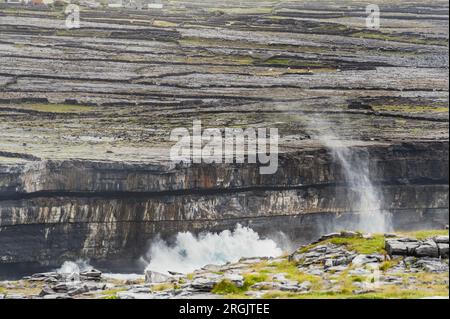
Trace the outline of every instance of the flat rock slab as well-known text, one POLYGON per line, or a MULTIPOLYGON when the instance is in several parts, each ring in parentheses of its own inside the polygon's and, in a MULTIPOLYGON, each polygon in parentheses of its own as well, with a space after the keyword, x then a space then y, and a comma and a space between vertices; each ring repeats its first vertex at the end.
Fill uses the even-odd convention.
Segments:
POLYGON ((391 255, 413 256, 418 257, 427 257, 438 258, 436 257, 449 258, 449 243, 448 245, 449 238, 444 236, 440 236, 433 239, 429 239, 424 241, 413 239, 408 238, 388 239, 386 241, 386 251, 391 255))

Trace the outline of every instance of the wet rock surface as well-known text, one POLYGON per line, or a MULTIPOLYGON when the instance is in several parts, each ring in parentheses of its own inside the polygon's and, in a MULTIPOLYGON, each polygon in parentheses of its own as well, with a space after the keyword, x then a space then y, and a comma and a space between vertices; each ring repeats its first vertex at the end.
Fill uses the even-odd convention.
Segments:
MULTIPOLYGON (((448 221, 448 2, 435 0, 424 3, 420 1, 371 1, 383 5, 383 27, 379 32, 365 28, 365 2, 339 0, 333 4, 296 1, 258 4, 231 0, 224 4, 213 1, 167 2, 162 10, 139 11, 83 10, 81 29, 66 30, 62 10, 47 8, 20 8, 13 10, 0 3, 0 265, 3 274, 33 266, 57 267, 66 259, 89 258, 102 265, 138 259, 144 252, 148 240, 158 233, 167 238, 181 231, 217 231, 233 228, 237 222, 246 223, 262 234, 270 232, 273 225, 302 242, 315 238, 325 230, 320 225, 331 225, 351 217, 352 191, 346 186, 341 171, 323 145, 312 138, 332 126, 348 147, 369 158, 373 179, 381 185, 396 227, 408 229, 426 222, 431 227, 440 227, 448 221), (280 135, 280 170, 270 177, 259 176, 257 165, 173 165, 169 159, 171 129, 182 127, 191 128, 193 119, 201 120, 203 127, 278 128, 280 135), (319 117, 332 124, 316 123, 319 117)), ((343 267, 346 261, 330 258, 329 267, 343 267)))
MULTIPOLYGON (((383 240, 383 235, 364 236, 360 235, 351 236, 346 232, 339 235, 335 233, 321 238, 328 238, 301 247, 289 256, 274 258, 250 258, 223 265, 208 265, 190 274, 168 273, 164 274, 148 270, 145 275, 134 279, 123 280, 115 279, 96 270, 86 272, 66 274, 57 272, 35 274, 16 282, 0 282, 0 298, 66 299, 79 298, 124 299, 214 298, 356 298, 411 298, 448 297, 448 277, 449 267, 448 256, 444 258, 401 256, 389 255, 384 249, 392 239, 383 240)), ((440 241, 445 241, 446 235, 418 240, 425 243, 433 238, 440 241)))

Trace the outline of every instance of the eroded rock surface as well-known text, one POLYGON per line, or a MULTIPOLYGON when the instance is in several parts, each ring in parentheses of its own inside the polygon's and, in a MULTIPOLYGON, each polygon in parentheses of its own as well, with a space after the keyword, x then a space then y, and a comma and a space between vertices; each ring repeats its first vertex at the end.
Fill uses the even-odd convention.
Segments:
POLYGON ((449 257, 449 238, 445 236, 439 236, 441 237, 432 238, 425 241, 421 241, 416 239, 407 238, 391 239, 386 241, 386 251, 391 255, 414 256, 416 257, 447 258, 449 257))
POLYGON ((54 267, 69 259, 88 258, 101 265, 138 259, 144 253, 148 240, 159 233, 168 238, 179 231, 224 230, 241 222, 264 234, 276 228, 301 241, 314 238, 325 231, 334 231, 336 222, 351 220, 354 195, 347 185, 339 166, 324 146, 315 137, 332 127, 347 146, 369 160, 372 178, 380 187, 396 228, 407 228, 422 224, 439 227, 448 223, 448 1, 371 1, 381 5, 383 11, 382 30, 376 31, 365 28, 365 2, 342 0, 333 4, 302 1, 259 3, 236 1, 167 2, 164 9, 155 11, 113 11, 99 8, 82 10, 81 29, 66 30, 62 8, 20 8, 13 10, 0 3, 0 265, 3 274, 32 266, 54 267), (280 134, 280 168, 274 176, 260 176, 256 165, 173 165, 169 159, 171 129, 181 127, 191 128, 193 119, 202 121, 203 127, 277 127, 280 134))
MULTIPOLYGON (((400 256, 390 256, 384 248, 391 239, 387 239, 385 244, 383 235, 349 236, 348 232, 340 235, 333 234, 311 244, 301 247, 288 256, 273 258, 248 258, 222 265, 208 265, 190 274, 182 274, 170 272, 163 274, 148 270, 145 275, 134 279, 119 280, 94 270, 87 271, 95 276, 83 276, 83 272, 70 274, 54 273, 36 274, 17 282, 0 282, 0 298, 42 298, 47 299, 78 298, 137 299, 204 298, 249 298, 413 298, 448 297, 448 275, 449 267, 448 258, 400 256)), ((434 240, 430 237, 422 241, 434 240)), ((435 231, 441 234, 445 231, 435 231)))

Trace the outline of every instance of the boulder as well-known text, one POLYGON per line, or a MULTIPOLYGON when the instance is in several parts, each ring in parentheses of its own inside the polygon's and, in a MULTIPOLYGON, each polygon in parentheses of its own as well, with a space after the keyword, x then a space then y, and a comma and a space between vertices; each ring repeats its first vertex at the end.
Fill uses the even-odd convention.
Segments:
POLYGON ((441 243, 439 243, 437 244, 439 252, 439 256, 443 258, 449 258, 449 244, 441 243))
POLYGON ((312 283, 308 281, 306 281, 302 282, 299 286, 299 289, 302 291, 309 291, 311 289, 312 285, 312 283))
POLYGON ((439 250, 437 245, 434 241, 430 240, 426 240, 428 241, 423 242, 416 248, 414 253, 413 254, 414 256, 421 257, 432 257, 436 258, 439 257, 439 250))
POLYGON ((122 299, 154 299, 154 295, 151 293, 141 293, 123 292, 118 292, 117 294, 117 298, 122 299))
POLYGON ((56 272, 49 272, 45 273, 38 273, 34 274, 30 277, 26 277, 23 279, 26 279, 30 281, 52 281, 56 280, 57 281, 62 279, 62 275, 56 272))
POLYGON ((208 264, 201 268, 203 270, 211 272, 217 272, 221 271, 221 270, 223 266, 218 265, 208 264))
POLYGON ((114 287, 114 285, 106 283, 87 282, 86 281, 83 285, 85 288, 86 286, 89 291, 96 291, 100 290, 113 289, 114 287))
POLYGON ((448 258, 448 236, 439 236, 432 239, 428 239, 424 241, 420 241, 415 239, 404 238, 396 239, 390 239, 386 240, 385 248, 389 255, 413 256, 421 258, 424 257, 438 258, 439 257, 444 258, 448 258))
POLYGON ((257 290, 278 290, 288 292, 302 292, 307 291, 312 287, 311 283, 306 281, 300 285, 295 281, 290 281, 292 282, 287 282, 283 283, 279 282, 260 282, 255 284, 250 288, 257 290))
POLYGON ((71 288, 68 292, 67 294, 70 296, 74 296, 79 295, 84 293, 89 292, 89 288, 85 285, 81 285, 81 286, 71 288))
POLYGON ((252 289, 259 290, 277 290, 280 288, 281 284, 276 282, 259 282, 251 286, 252 289))
POLYGON ((69 291, 69 287, 68 284, 64 283, 59 283, 50 288, 54 291, 58 293, 67 293, 69 291))
POLYGON ((73 298, 66 294, 60 293, 56 293, 58 294, 52 294, 46 295, 42 298, 45 299, 73 299, 73 298))
POLYGON ((445 244, 449 244, 449 236, 435 236, 437 237, 433 238, 434 242, 439 243, 445 244))
POLYGON ((304 291, 298 284, 292 285, 294 284, 284 284, 280 283, 278 286, 278 290, 282 291, 291 292, 299 292, 304 291))
POLYGON ((319 242, 334 238, 340 237, 340 233, 336 232, 335 233, 331 233, 324 235, 318 240, 319 242))
POLYGON ((421 259, 416 260, 412 267, 418 268, 427 272, 438 273, 445 273, 449 271, 449 265, 440 259, 438 258, 421 258, 421 259))
POLYGON ((386 240, 385 247, 386 250, 389 255, 396 255, 409 256, 414 255, 414 252, 417 247, 419 247, 420 243, 418 240, 406 238, 399 238, 401 239, 396 239, 386 240))
POLYGON ((198 291, 205 292, 209 292, 213 289, 215 285, 221 281, 222 279, 220 276, 216 275, 207 275, 209 276, 199 277, 194 279, 191 284, 191 288, 198 291))
POLYGON ((326 259, 324 263, 324 267, 327 268, 344 265, 348 265, 350 263, 351 259, 349 260, 348 258, 344 257, 337 257, 339 258, 334 258, 326 259))
POLYGON ((361 255, 357 255, 352 261, 352 264, 356 266, 363 266, 367 264, 374 263, 378 263, 382 261, 383 259, 383 257, 378 255, 367 255, 359 254, 361 255))
POLYGON ((341 266, 336 266, 330 267, 325 269, 326 272, 331 272, 338 273, 344 271, 348 269, 348 267, 343 265, 339 265, 341 266))
POLYGON ((149 293, 149 287, 135 287, 130 289, 126 292, 133 293, 149 293))
POLYGON ((243 287, 244 283, 244 277, 240 275, 236 274, 228 274, 224 276, 224 279, 229 281, 231 282, 238 287, 243 287))
POLYGON ((362 238, 363 236, 363 234, 357 232, 351 231, 343 231, 340 233, 340 237, 345 238, 355 238, 353 237, 362 238))
POLYGON ((55 294, 55 291, 51 288, 48 286, 44 286, 39 294, 39 297, 43 297, 47 295, 50 295, 55 294))
POLYGON ((362 238, 363 235, 360 233, 352 231, 344 231, 340 232, 336 232, 324 235, 316 242, 321 242, 329 239, 336 238, 353 238, 355 237, 362 238))
POLYGON ((5 296, 4 294, 4 299, 27 299, 27 297, 25 295, 21 294, 6 294, 5 296))
POLYGON ((171 277, 172 276, 161 273, 149 270, 146 270, 145 273, 145 282, 148 283, 163 283, 167 282, 171 280, 171 277))
POLYGON ((372 293, 376 293, 377 291, 375 289, 365 288, 366 289, 355 290, 351 292, 355 295, 360 295, 372 293))
POLYGON ((102 272, 99 271, 95 269, 90 269, 92 270, 81 272, 80 275, 80 279, 83 280, 88 280, 97 281, 101 280, 102 272))

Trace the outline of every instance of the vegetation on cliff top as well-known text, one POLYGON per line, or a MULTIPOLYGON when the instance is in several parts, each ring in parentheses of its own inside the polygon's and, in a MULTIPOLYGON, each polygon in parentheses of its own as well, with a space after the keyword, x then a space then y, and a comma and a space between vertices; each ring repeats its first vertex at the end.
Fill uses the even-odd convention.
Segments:
MULTIPOLYGON (((267 298, 322 299, 326 298, 339 299, 392 299, 400 299, 423 298, 435 296, 448 296, 448 273, 398 273, 395 269, 401 262, 402 258, 396 257, 392 259, 388 258, 379 264, 378 268, 382 275, 394 276, 404 284, 390 285, 383 285, 375 289, 355 293, 355 285, 362 284, 366 282, 374 283, 376 274, 368 275, 357 275, 363 273, 361 268, 351 264, 344 271, 336 273, 330 272, 321 276, 311 275, 300 270, 299 263, 283 258, 275 261, 265 260, 250 266, 245 277, 245 283, 243 287, 238 287, 230 281, 225 280, 216 285, 212 292, 228 298, 249 298, 259 292, 253 286, 257 282, 276 282, 276 276, 282 275, 288 280, 296 281, 300 283, 307 282, 311 283, 311 289, 306 292, 291 292, 266 289, 262 291, 260 297, 267 298), (334 282, 333 287, 329 287, 329 281, 334 282), (409 285, 414 282, 413 288, 409 285)), ((346 238, 332 238, 301 248, 299 253, 306 253, 318 246, 330 244, 344 246, 347 250, 366 255, 377 254, 386 255, 384 235, 377 234, 366 238, 358 236, 346 238)), ((448 230, 423 230, 412 232, 405 232, 400 235, 422 240, 427 238, 449 234, 448 230)))

